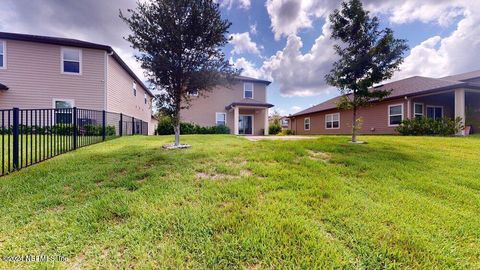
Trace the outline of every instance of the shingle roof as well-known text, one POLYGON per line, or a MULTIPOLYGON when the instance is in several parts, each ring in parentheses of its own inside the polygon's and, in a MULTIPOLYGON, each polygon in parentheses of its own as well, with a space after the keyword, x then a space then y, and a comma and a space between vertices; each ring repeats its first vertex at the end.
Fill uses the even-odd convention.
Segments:
POLYGON ((245 106, 260 107, 269 108, 274 107, 274 105, 267 103, 259 101, 252 99, 242 99, 242 100, 234 102, 233 102, 227 106, 226 105, 226 110, 230 110, 232 108, 236 106, 245 106))
POLYGON ((124 69, 131 76, 145 89, 150 96, 154 97, 153 93, 149 89, 138 77, 113 49, 113 48, 107 45, 93 43, 75 39, 64 38, 34 35, 22 34, 14 33, 0 32, 0 39, 14 40, 40 43, 74 47, 94 49, 103 50, 113 54, 112 56, 124 69))
MULTIPOLYGON (((480 89, 480 85, 466 82, 450 80, 443 78, 438 79, 418 76, 412 77, 380 85, 375 87, 376 90, 392 90, 391 95, 386 99, 390 99, 408 96, 414 96, 416 95, 445 90, 462 87, 467 87, 480 89)), ((341 97, 336 97, 327 101, 294 114, 291 116, 295 116, 334 109, 335 109, 341 97)))
POLYGON ((4 91, 9 89, 7 86, 1 83, 0 84, 0 90, 4 91))
POLYGON ((480 78, 480 70, 475 70, 477 71, 472 71, 470 72, 453 75, 441 78, 442 79, 458 81, 466 81, 478 78, 480 78))

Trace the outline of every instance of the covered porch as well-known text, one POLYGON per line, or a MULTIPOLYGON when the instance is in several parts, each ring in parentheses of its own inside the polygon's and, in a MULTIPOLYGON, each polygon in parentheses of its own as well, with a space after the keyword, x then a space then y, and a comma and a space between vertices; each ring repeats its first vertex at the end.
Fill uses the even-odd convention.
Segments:
POLYGON ((432 119, 440 119, 444 117, 454 119, 458 117, 462 119, 465 129, 461 131, 456 135, 465 136, 474 133, 480 133, 480 90, 474 89, 455 89, 445 91, 425 94, 408 98, 407 99, 408 104, 406 113, 407 118, 422 117, 426 117, 432 119))
POLYGON ((260 135, 269 135, 269 121, 268 117, 269 113, 269 108, 273 107, 273 104, 264 103, 253 101, 248 102, 235 102, 227 106, 226 109, 229 115, 232 120, 233 125, 231 125, 232 133, 236 135, 245 135, 249 136, 260 135))

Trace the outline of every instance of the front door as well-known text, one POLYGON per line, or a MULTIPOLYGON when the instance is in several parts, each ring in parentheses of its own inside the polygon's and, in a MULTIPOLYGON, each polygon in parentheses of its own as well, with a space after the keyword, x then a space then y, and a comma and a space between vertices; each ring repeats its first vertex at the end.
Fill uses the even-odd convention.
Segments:
POLYGON ((240 115, 239 118, 239 134, 244 135, 253 135, 253 116, 251 115, 240 115))

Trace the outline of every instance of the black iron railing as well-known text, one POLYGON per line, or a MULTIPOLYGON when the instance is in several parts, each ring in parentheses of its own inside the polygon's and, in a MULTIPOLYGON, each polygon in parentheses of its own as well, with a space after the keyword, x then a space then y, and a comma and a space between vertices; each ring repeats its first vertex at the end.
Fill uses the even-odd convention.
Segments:
POLYGON ((121 136, 136 135, 148 135, 148 123, 130 116, 111 112, 76 108, 54 109, 24 109, 14 108, 0 110, 1 124, 0 134, 1 138, 1 167, 0 176, 38 163, 72 150, 121 136))

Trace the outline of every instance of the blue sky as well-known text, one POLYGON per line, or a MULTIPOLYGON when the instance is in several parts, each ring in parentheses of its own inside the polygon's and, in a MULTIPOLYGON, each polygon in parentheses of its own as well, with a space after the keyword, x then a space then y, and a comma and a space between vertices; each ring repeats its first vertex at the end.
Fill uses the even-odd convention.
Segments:
MULTIPOLYGON (((244 69, 245 75, 273 80, 268 92, 268 100, 282 114, 290 114, 338 95, 338 91, 325 84, 324 77, 336 59, 332 49, 333 43, 329 37, 328 16, 342 1, 330 0, 217 0, 221 5, 222 15, 233 23, 230 32, 233 38, 232 43, 225 48, 225 52, 236 66, 244 69)), ((392 28, 398 38, 407 39, 410 47, 400 71, 395 74, 394 80, 416 75, 438 77, 480 69, 480 12, 480 1, 462 0, 363 0, 365 8, 381 19, 382 26, 392 28)), ((123 39, 128 33, 128 28, 118 17, 118 9, 135 8, 135 0, 98 1, 94 0, 73 1, 51 0, 36 1, 24 0, 2 0, 2 9, 0 9, 0 31, 13 32, 74 38, 111 45, 141 78, 143 72, 133 56, 135 53, 123 39)))

